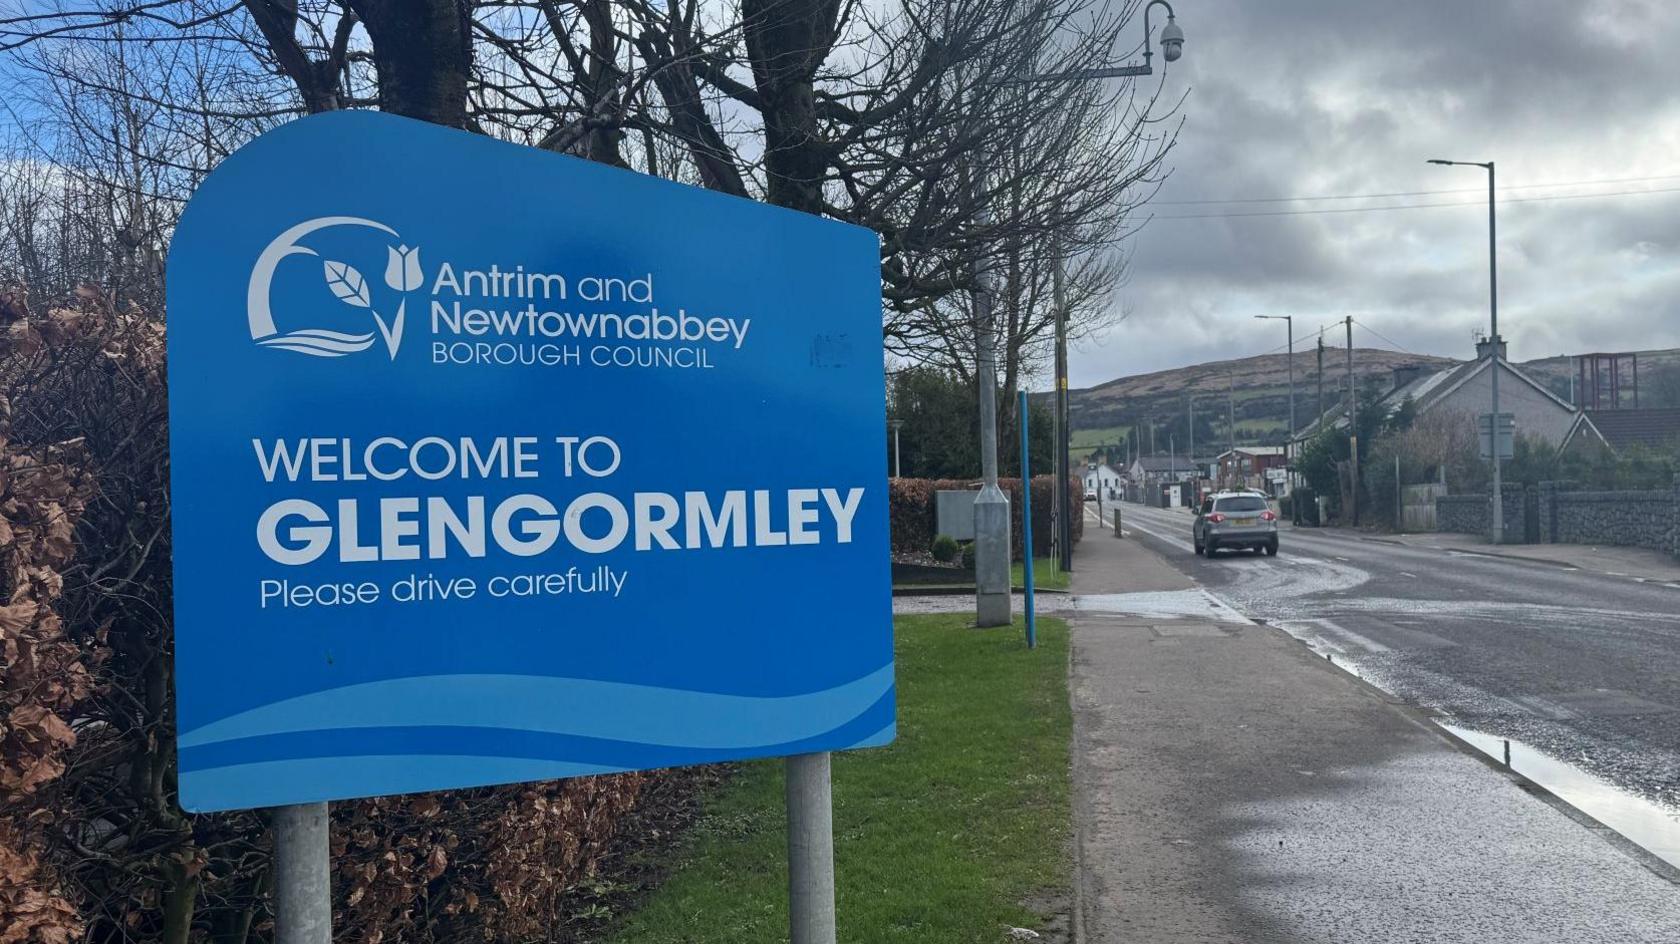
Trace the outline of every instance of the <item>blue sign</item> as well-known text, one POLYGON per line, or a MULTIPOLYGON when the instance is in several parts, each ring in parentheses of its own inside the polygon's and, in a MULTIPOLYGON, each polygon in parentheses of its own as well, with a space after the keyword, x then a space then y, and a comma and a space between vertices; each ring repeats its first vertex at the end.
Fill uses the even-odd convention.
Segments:
POLYGON ((280 126, 230 157, 199 187, 172 241, 168 290, 179 772, 182 807, 201 812, 511 782, 887 744, 895 725, 877 236, 860 228, 390 115, 342 111, 280 126))

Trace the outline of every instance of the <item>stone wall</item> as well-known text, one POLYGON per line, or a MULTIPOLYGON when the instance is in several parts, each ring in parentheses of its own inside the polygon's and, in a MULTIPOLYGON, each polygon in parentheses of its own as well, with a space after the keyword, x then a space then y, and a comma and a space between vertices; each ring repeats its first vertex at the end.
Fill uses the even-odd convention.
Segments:
MULTIPOLYGON (((1532 507, 1537 517, 1533 531, 1539 542, 1641 547, 1663 550, 1680 557, 1680 475, 1668 489, 1625 491, 1581 491, 1562 483, 1544 482, 1534 489, 1534 501, 1530 503, 1522 490, 1509 490, 1504 493, 1506 543, 1523 543, 1527 531, 1526 511, 1532 507)), ((1490 494, 1466 496, 1446 496, 1437 499, 1437 527, 1439 531, 1483 535, 1489 533, 1490 494)))
MULTIPOLYGON (((1436 499, 1437 517, 1436 527, 1438 531, 1488 536, 1492 528, 1490 517, 1492 504, 1491 493, 1479 495, 1445 496, 1436 499)), ((1525 537, 1524 494, 1520 488, 1502 490, 1504 543, 1522 543, 1525 537)))
POLYGON ((1437 531, 1471 534, 1488 534, 1491 528, 1489 517, 1491 505, 1491 496, 1468 495, 1464 496, 1443 496, 1436 499, 1437 511, 1437 531))
POLYGON ((1680 515, 1680 482, 1670 489, 1630 491, 1574 491, 1555 483, 1541 483, 1540 532, 1542 542, 1646 547, 1680 554, 1680 536, 1676 532, 1676 522, 1680 515))

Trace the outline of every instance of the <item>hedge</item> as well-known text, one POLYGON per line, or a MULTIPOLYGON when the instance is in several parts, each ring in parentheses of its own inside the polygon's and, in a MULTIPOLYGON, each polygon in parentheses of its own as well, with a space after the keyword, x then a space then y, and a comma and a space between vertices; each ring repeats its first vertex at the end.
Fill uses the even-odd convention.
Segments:
MULTIPOLYGON (((978 491, 978 482, 971 480, 894 478, 889 480, 889 507, 892 551, 894 555, 925 553, 929 550, 936 535, 936 492, 944 490, 978 491)), ((1051 553, 1053 536, 1054 480, 1053 476, 1034 476, 1032 483, 1034 556, 1046 556, 1051 553)), ((1022 517, 1021 480, 1017 478, 999 479, 999 485, 1010 498, 1013 555, 1018 560, 1022 553, 1022 517)), ((1072 538, 1076 542, 1082 537, 1083 515, 1076 512, 1072 521, 1072 538)), ((1082 485, 1077 478, 1069 478, 1069 486, 1078 506, 1082 506, 1082 485)))

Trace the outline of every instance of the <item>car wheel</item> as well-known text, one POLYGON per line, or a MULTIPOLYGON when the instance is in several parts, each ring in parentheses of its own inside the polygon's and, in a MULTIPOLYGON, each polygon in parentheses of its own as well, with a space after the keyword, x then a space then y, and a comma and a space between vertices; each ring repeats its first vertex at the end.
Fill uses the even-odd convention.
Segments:
POLYGON ((1276 556, 1280 547, 1277 542, 1273 542, 1266 545, 1264 549, 1266 556, 1276 556))
POLYGON ((1211 541, 1203 544, 1203 553, 1206 558, 1211 559, 1215 556, 1217 549, 1216 545, 1211 541))

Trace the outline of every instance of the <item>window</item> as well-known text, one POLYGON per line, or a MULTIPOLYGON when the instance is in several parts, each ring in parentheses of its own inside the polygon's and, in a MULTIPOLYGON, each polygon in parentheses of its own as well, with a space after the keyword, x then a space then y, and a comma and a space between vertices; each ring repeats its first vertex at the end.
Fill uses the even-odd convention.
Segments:
POLYGON ((1257 513, 1267 510, 1267 503, 1265 499, 1258 496, 1238 496, 1219 499, 1216 503, 1218 511, 1225 513, 1257 513))

